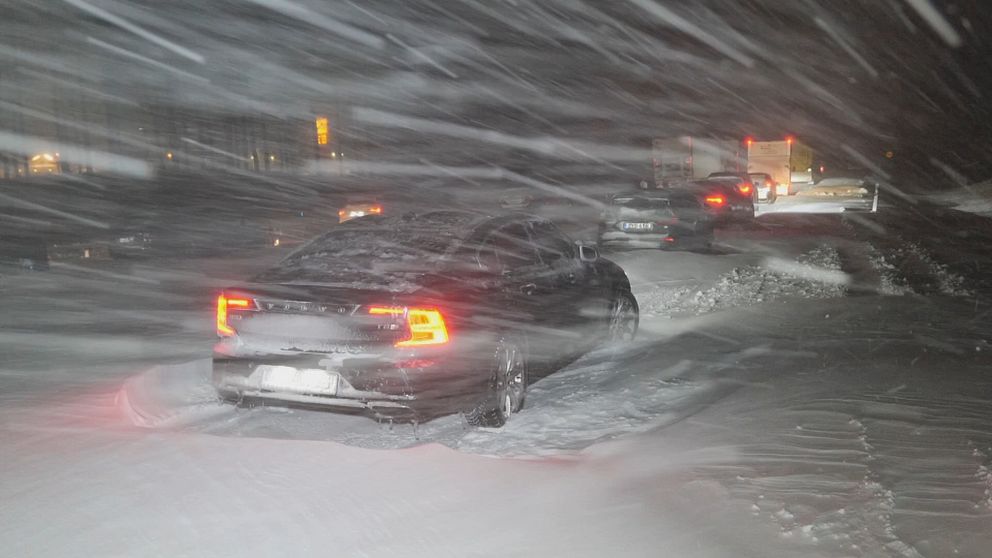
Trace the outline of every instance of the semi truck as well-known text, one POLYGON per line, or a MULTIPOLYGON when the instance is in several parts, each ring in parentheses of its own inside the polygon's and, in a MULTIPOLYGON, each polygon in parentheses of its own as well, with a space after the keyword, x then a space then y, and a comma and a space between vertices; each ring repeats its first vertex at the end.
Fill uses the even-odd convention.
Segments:
POLYGON ((740 140, 703 138, 687 136, 668 138, 657 138, 652 141, 652 165, 656 184, 662 186, 681 181, 705 178, 713 172, 744 172, 746 168, 745 152, 740 140))
POLYGON ((808 146, 788 136, 785 140, 769 141, 757 141, 747 138, 747 173, 765 173, 771 176, 776 186, 776 195, 791 195, 796 193, 801 184, 811 184, 815 182, 816 174, 814 169, 813 152, 808 146))

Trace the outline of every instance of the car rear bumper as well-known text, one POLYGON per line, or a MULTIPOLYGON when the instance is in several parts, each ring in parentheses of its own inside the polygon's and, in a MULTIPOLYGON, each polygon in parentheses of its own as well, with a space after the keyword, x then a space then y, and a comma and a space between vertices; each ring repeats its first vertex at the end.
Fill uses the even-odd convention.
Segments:
POLYGON ((753 205, 734 205, 712 213, 715 223, 735 223, 748 222, 754 219, 755 215, 755 210, 753 205))
POLYGON ((613 230, 601 232, 599 240, 599 244, 605 246, 656 247, 654 248, 671 243, 674 239, 667 231, 663 232, 644 232, 632 233, 613 230))
POLYGON ((432 417, 469 410, 479 403, 488 392, 488 370, 466 364, 454 367, 435 359, 425 358, 396 363, 374 358, 336 358, 332 355, 309 353, 296 355, 270 355, 255 357, 230 357, 214 354, 212 382, 222 397, 233 400, 257 400, 329 409, 369 411, 381 414, 407 414, 432 417), (275 389, 264 381, 265 372, 273 367, 301 370, 322 370, 337 378, 334 393, 309 392, 305 389, 275 389))

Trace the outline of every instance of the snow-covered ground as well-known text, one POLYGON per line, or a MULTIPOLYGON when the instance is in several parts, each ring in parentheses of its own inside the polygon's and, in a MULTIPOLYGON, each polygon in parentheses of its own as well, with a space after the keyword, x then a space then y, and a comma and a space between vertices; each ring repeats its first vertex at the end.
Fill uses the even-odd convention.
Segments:
POLYGON ((982 277, 950 256, 971 247, 978 259, 982 246, 974 238, 960 241, 956 252, 935 250, 932 239, 895 234, 890 221, 780 215, 763 217, 753 229, 721 231, 712 253, 637 251, 608 254, 628 271, 643 313, 641 339, 621 352, 596 351, 531 387, 526 408, 501 430, 471 429, 456 415, 420 425, 377 423, 365 417, 275 408, 237 408, 218 404, 208 386, 211 290, 270 262, 273 252, 234 260, 154 261, 113 268, 56 268, 47 273, 17 273, 2 277, 5 311, 0 317, 0 434, 4 442, 0 494, 0 547, 10 556, 318 556, 988 556, 992 543, 992 387, 987 298, 982 277))
POLYGON ((987 216, 992 215, 992 179, 960 187, 951 190, 925 196, 925 199, 952 207, 957 210, 987 216))

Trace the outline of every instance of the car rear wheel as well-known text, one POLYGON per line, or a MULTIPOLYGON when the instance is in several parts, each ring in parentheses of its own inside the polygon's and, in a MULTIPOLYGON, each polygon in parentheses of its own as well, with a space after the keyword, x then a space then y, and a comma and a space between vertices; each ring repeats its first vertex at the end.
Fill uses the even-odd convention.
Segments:
POLYGON ((611 305, 609 319, 608 340, 612 343, 626 343, 634 340, 639 326, 639 310, 637 302, 633 295, 628 291, 620 291, 611 305))
POLYGON ((473 425, 487 427, 502 427, 513 413, 517 413, 523 408, 528 380, 528 365, 523 343, 511 338, 503 338, 498 343, 494 351, 492 364, 493 374, 490 392, 481 405, 466 415, 468 422, 473 425))

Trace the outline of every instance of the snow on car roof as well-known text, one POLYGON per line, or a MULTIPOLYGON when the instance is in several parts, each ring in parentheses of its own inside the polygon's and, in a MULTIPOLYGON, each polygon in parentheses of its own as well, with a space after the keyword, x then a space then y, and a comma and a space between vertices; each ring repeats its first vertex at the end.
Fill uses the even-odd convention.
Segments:
POLYGON ((370 216, 349 221, 310 242, 255 279, 259 282, 287 284, 310 284, 404 291, 415 288, 417 278, 426 274, 439 264, 444 255, 452 251, 473 227, 488 217, 484 214, 464 211, 436 211, 419 214, 409 213, 398 216, 370 216))
POLYGON ((623 198, 632 198, 636 197, 645 198, 653 198, 666 199, 671 197, 672 191, 668 189, 658 189, 654 190, 639 190, 615 194, 612 198, 614 201, 623 198))

